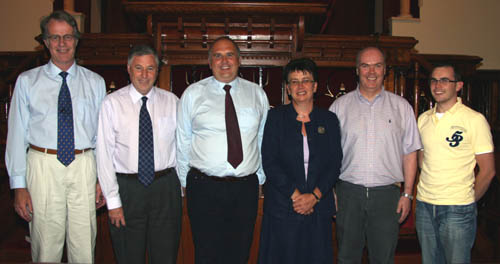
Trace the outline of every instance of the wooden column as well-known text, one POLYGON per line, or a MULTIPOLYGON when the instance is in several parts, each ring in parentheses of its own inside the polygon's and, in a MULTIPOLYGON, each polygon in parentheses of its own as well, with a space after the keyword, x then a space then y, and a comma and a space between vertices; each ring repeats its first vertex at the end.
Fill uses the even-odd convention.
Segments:
POLYGON ((403 18, 412 18, 412 16, 410 12, 410 0, 400 0, 400 13, 398 17, 403 18))
POLYGON ((414 107, 415 117, 418 117, 419 103, 420 88, 419 85, 419 67, 420 67, 418 62, 414 62, 414 85, 413 89, 414 97, 414 107))
POLYGON ((83 13, 75 12, 75 9, 74 0, 64 0, 64 10, 70 14, 74 17, 77 23, 78 28, 81 33, 84 33, 85 31, 85 16, 83 13))
POLYGON ((172 88, 170 84, 171 82, 171 65, 165 64, 163 64, 159 73, 157 84, 157 86, 163 89, 170 91, 172 91, 172 88))
POLYGON ((64 10, 70 13, 74 13, 75 12, 74 5, 74 0, 64 0, 64 10))

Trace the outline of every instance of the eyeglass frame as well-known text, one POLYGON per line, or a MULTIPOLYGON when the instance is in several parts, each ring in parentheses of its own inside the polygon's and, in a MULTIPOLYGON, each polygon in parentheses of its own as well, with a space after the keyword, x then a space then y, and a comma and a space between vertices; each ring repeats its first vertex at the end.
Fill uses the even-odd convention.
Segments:
POLYGON ((289 86, 295 87, 299 86, 300 83, 302 86, 311 85, 317 81, 309 79, 304 79, 302 80, 290 80, 288 83, 289 86))
POLYGON ((69 42, 74 41, 78 38, 73 34, 67 34, 62 36, 58 35, 49 35, 47 36, 47 40, 54 43, 57 43, 61 41, 61 39, 65 42, 69 42))
POLYGON ((437 85, 435 84, 440 83, 442 85, 446 85, 450 83, 457 83, 461 81, 454 80, 450 80, 450 79, 445 77, 445 78, 438 79, 432 78, 429 79, 429 84, 432 85, 437 85))

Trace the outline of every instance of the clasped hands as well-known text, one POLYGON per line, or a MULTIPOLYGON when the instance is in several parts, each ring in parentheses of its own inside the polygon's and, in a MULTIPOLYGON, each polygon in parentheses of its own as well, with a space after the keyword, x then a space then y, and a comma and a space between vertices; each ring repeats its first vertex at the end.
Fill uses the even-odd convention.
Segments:
POLYGON ((318 201, 315 196, 311 193, 306 193, 302 194, 298 189, 295 189, 294 193, 292 194, 291 199, 293 203, 293 208, 296 213, 303 215, 308 215, 314 212, 314 207, 318 202, 318 201))

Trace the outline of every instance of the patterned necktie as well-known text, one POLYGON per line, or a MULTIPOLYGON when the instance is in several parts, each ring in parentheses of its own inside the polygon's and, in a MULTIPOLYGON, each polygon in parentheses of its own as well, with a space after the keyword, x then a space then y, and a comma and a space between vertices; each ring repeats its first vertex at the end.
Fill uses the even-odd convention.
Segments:
POLYGON ((139 127, 139 152, 138 173, 139 181, 146 186, 150 185, 154 178, 154 152, 152 122, 148 111, 146 105, 148 98, 144 96, 140 99, 142 99, 142 105, 140 110, 139 127))
POLYGON ((228 155, 227 159, 230 164, 236 169, 243 159, 243 155, 241 138, 239 126, 235 109, 232 98, 230 94, 231 85, 225 85, 224 90, 226 91, 225 102, 225 118, 227 139, 228 149, 228 155))
POLYGON ((67 72, 62 72, 58 75, 62 76, 63 80, 61 88, 59 93, 58 100, 58 127, 57 150, 57 158, 63 165, 68 166, 75 158, 74 130, 73 123, 73 119, 72 106, 71 95, 67 83, 66 78, 68 74, 67 72))

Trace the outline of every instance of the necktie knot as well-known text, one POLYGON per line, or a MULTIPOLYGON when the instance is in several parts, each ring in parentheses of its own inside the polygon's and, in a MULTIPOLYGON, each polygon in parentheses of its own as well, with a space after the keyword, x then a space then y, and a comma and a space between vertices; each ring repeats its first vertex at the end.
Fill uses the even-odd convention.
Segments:
POLYGON ((63 78, 64 82, 65 81, 68 74, 68 73, 63 71, 58 74, 63 78))
POLYGON ((222 88, 226 91, 227 94, 231 88, 231 86, 230 85, 226 85, 222 88))
POLYGON ((142 99, 143 105, 145 105, 148 99, 148 97, 144 96, 140 99, 142 99))

